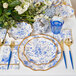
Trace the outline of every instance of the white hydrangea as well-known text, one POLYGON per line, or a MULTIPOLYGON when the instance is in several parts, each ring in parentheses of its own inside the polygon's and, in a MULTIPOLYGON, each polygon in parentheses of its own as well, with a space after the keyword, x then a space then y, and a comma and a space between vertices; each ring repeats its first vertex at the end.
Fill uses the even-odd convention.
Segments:
MULTIPOLYGON (((31 3, 30 4, 34 2, 34 0, 28 0, 27 2, 31 3)), ((20 2, 25 3, 27 1, 24 0, 20 0, 20 2)))
POLYGON ((34 5, 37 7, 41 5, 41 4, 42 3, 38 2, 34 5))
POLYGON ((23 8, 27 10, 29 8, 30 4, 29 2, 24 2, 24 7, 23 8))
POLYGON ((3 8, 8 8, 8 3, 3 3, 3 8))
POLYGON ((40 18, 38 15, 34 17, 34 21, 35 21, 39 18, 40 18))
POLYGON ((24 12, 21 6, 17 6, 16 5, 15 10, 19 12, 17 13, 20 14, 24 13, 24 12))
POLYGON ((26 10, 27 12, 27 8, 28 9, 30 5, 29 2, 24 2, 23 4, 23 8, 20 6, 16 6, 15 9, 18 13, 19 14, 23 14, 26 10))
POLYGON ((24 2, 26 1, 24 0, 18 0, 23 3, 24 2))
POLYGON ((45 19, 49 19, 49 17, 45 15, 44 17, 45 19))
POLYGON ((49 20, 49 17, 45 15, 45 17, 43 14, 39 14, 41 15, 38 15, 34 17, 34 21, 35 21, 39 18, 44 18, 48 20, 49 20))
POLYGON ((46 5, 42 7, 37 13, 38 14, 45 10, 47 7, 46 5))
POLYGON ((35 0, 30 0, 30 3, 33 3, 34 1, 35 0))
POLYGON ((47 6, 51 6, 52 4, 53 3, 49 0, 44 0, 44 2, 47 6))

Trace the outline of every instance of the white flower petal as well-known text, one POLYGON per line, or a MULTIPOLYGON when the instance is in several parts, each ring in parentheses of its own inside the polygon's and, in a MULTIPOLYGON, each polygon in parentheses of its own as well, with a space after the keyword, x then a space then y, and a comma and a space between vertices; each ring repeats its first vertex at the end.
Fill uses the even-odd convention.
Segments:
POLYGON ((3 8, 8 8, 8 3, 3 3, 3 8))
POLYGON ((52 2, 48 0, 45 0, 44 2, 47 6, 51 6, 52 2))

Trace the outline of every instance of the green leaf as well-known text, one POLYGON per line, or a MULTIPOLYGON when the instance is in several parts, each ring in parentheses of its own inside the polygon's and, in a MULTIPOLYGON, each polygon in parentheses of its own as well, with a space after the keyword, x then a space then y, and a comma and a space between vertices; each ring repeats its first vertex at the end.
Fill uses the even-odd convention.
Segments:
POLYGON ((4 18, 2 15, 0 18, 0 22, 2 22, 4 18))
POLYGON ((11 3, 9 3, 9 7, 14 7, 22 3, 18 0, 16 0, 11 3))
POLYGON ((0 16, 2 13, 2 8, 0 6, 0 16))
POLYGON ((6 15, 11 15, 11 12, 7 12, 6 15))
POLYGON ((43 14, 45 14, 45 11, 43 11, 43 14))
POLYGON ((4 24, 1 22, 0 23, 0 27, 3 27, 4 24))

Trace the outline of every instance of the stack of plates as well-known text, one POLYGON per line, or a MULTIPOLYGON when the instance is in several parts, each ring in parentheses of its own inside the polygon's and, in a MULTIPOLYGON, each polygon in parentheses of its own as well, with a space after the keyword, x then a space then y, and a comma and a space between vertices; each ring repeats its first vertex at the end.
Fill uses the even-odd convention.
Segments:
POLYGON ((23 40, 20 44, 18 48, 18 56, 20 60, 24 65, 25 66, 33 70, 38 71, 44 71, 48 70, 57 65, 60 60, 61 60, 62 54, 62 50, 60 44, 56 39, 51 36, 42 34, 37 34, 39 35, 35 35, 29 36, 24 39, 23 40))

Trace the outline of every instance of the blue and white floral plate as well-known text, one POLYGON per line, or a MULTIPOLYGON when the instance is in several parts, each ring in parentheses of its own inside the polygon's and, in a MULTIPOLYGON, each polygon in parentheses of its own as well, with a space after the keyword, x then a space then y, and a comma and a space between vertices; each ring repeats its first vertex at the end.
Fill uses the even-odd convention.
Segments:
POLYGON ((54 4, 56 4, 58 1, 59 0, 49 0, 54 4))
MULTIPOLYGON (((57 0, 47 0, 52 2, 51 3, 55 4, 59 1, 57 0)), ((46 0, 35 0, 35 2, 44 2, 46 0)))
POLYGON ((62 4, 56 7, 56 15, 60 15, 59 16, 64 18, 73 16, 74 14, 74 9, 70 6, 62 4))
POLYGON ((57 6, 63 3, 64 0, 58 0, 56 4, 54 5, 57 6))
POLYGON ((32 29, 31 25, 25 22, 20 22, 22 23, 17 23, 16 26, 18 27, 14 28, 16 27, 12 27, 12 28, 8 30, 9 36, 13 37, 15 39, 22 39, 28 36, 32 33, 33 29, 32 29))
POLYGON ((67 38, 72 39, 72 29, 63 29, 61 32, 61 36, 64 40, 64 42, 67 38))
POLYGON ((70 0, 63 0, 63 4, 71 6, 71 4, 70 0))
POLYGON ((20 44, 18 48, 18 56, 20 60, 23 64, 25 66, 35 71, 44 71, 48 70, 57 65, 60 60, 61 60, 62 56, 62 49, 59 42, 54 38, 52 36, 46 35, 32 35, 34 36, 29 36, 23 40, 20 44), (36 38, 37 37, 45 37, 52 40, 57 46, 58 48, 57 57, 52 61, 48 64, 36 65, 33 63, 28 61, 26 57, 25 57, 23 53, 24 49, 25 42, 26 44, 28 41, 28 39, 36 38))
POLYGON ((52 40, 45 37, 38 37, 34 38, 31 38, 33 39, 28 38, 28 42, 26 43, 25 41, 24 51, 24 55, 27 59, 28 61, 33 63, 37 65, 45 64, 49 64, 50 62, 56 58, 58 50, 58 48, 54 42, 52 40))
MULTIPOLYGON (((0 46, 0 69, 5 70, 6 70, 8 65, 9 55, 11 50, 10 46, 6 46, 4 44, 1 48, 0 46)), ((11 66, 8 68, 13 69, 19 69, 19 62, 17 50, 18 50, 18 46, 16 46, 13 48, 12 55, 12 56, 10 64, 11 66)))
POLYGON ((4 39, 7 32, 7 30, 5 29, 0 28, 0 37, 1 41, 4 39))

